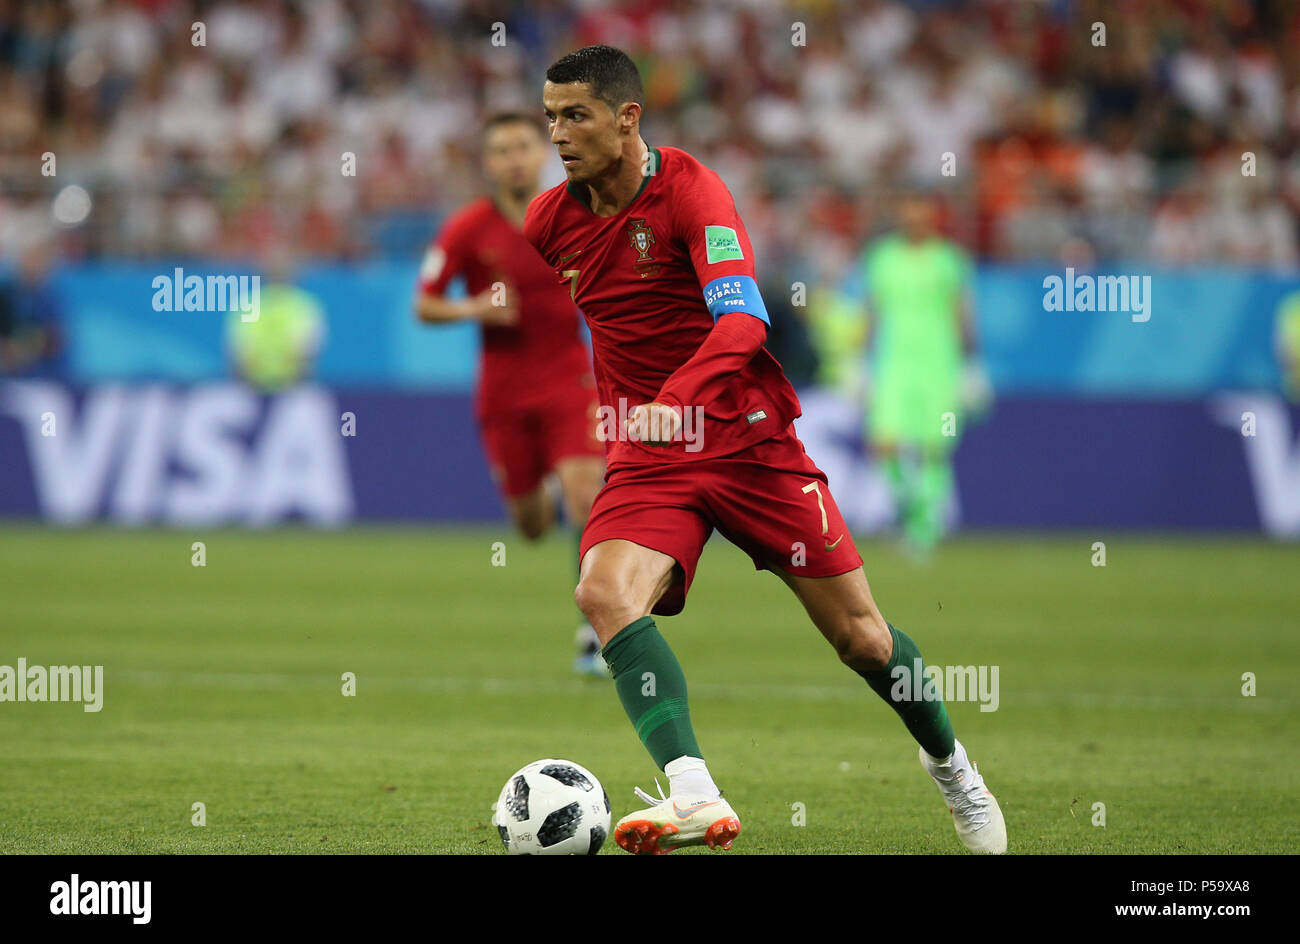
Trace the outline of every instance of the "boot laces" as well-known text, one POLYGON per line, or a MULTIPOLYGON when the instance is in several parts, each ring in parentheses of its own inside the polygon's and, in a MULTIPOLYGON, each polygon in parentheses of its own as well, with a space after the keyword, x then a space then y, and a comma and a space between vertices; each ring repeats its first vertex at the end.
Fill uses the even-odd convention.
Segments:
POLYGON ((664 795, 661 785, 656 777, 654 781, 660 795, 658 800, 638 787, 634 787, 634 794, 641 800, 651 806, 657 806, 667 801, 668 797, 664 795))
POLYGON ((989 823, 987 796, 984 784, 976 765, 970 764, 973 774, 968 783, 963 770, 957 770, 951 778, 936 778, 943 786, 943 792, 954 814, 962 816, 970 825, 973 831, 989 823))

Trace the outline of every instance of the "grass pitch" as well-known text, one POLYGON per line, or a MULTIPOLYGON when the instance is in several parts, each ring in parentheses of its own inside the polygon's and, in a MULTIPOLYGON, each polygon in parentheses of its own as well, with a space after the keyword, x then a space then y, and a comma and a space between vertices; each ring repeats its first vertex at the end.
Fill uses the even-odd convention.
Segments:
MULTIPOLYGON (((489 808, 512 771, 541 756, 567 757, 593 769, 608 789, 616 818, 637 807, 632 786, 651 788, 655 771, 608 683, 572 676, 572 541, 561 536, 531 547, 507 531, 132 532, 10 526, 0 529, 0 665, 104 665, 103 711, 89 714, 73 703, 0 703, 0 852, 72 853, 501 852, 489 808), (206 544, 206 567, 192 567, 193 541, 206 544), (506 566, 491 566, 497 540, 506 544, 506 566), (341 694, 346 672, 356 673, 356 696, 341 694), (192 825, 195 802, 205 804, 206 827, 192 825)), ((1051 537, 962 537, 943 547, 929 566, 910 565, 885 542, 861 543, 874 593, 887 618, 916 638, 929 663, 999 667, 999 708, 983 713, 974 702, 948 706, 957 732, 1002 803, 1012 853, 1295 852, 1300 828, 1288 809, 1300 783, 1295 747, 1300 740, 1300 548, 1250 540, 1101 535, 1051 537), (1107 567, 1090 565, 1094 540, 1106 540, 1107 567), (1256 695, 1241 693, 1246 672, 1255 673, 1256 695)), ((783 585, 716 537, 707 549, 685 613, 659 622, 686 670, 696 731, 715 776, 742 817, 744 832, 731 853, 957 853, 960 849, 941 798, 917 762, 915 746, 892 712, 832 654, 783 585)))

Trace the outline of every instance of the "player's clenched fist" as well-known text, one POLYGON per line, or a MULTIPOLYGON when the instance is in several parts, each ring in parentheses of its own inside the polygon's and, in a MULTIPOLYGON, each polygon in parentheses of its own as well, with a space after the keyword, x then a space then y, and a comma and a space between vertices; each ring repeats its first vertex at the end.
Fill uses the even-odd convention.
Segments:
POLYGON ((682 417, 679 409, 659 402, 652 402, 634 407, 629 414, 627 420, 627 435, 630 440, 642 442, 651 446, 665 446, 679 436, 682 426, 682 417))

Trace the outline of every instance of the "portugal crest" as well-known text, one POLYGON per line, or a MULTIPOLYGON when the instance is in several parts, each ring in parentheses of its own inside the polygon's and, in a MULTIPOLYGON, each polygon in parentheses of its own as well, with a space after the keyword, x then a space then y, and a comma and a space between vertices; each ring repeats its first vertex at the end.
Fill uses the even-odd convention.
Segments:
POLYGON ((647 224, 644 218, 631 219, 627 231, 631 245, 638 253, 637 264, 653 261, 649 251, 656 241, 652 230, 647 224))

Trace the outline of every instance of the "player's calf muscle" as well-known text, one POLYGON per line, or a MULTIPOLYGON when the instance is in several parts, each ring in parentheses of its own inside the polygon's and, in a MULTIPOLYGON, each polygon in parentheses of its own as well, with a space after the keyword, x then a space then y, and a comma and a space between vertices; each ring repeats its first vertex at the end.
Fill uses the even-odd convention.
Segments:
POLYGON ((888 665, 892 651, 892 640, 887 628, 879 614, 864 612, 847 613, 843 626, 837 630, 833 639, 828 635, 839 657, 844 664, 858 672, 868 671, 878 671, 888 665))
POLYGON ((845 609, 814 620, 843 663, 855 671, 878 671, 888 664, 892 651, 892 639, 883 618, 875 608, 850 604, 845 609))
POLYGON ((813 622, 832 646, 843 663, 856 671, 876 671, 886 666, 892 654, 892 636, 872 597, 863 572, 860 568, 847 574, 822 578, 796 577, 784 572, 778 572, 803 604, 813 622))

